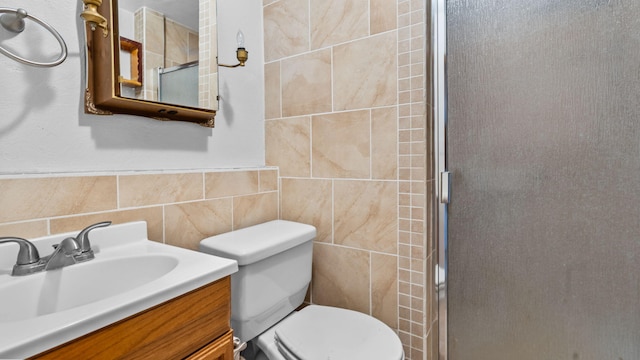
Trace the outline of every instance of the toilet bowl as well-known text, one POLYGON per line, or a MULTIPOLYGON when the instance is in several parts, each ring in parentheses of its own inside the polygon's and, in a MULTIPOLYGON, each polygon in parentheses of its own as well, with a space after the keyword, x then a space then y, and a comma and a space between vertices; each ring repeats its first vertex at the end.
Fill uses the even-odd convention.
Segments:
POLYGON ((395 332, 384 323, 368 315, 355 311, 320 305, 309 305, 297 311, 304 300, 311 277, 312 242, 316 235, 316 227, 290 221, 276 220, 204 239, 199 245, 202 252, 233 259, 238 261, 239 271, 232 275, 232 310, 231 323, 235 336, 252 344, 246 360, 403 360, 404 356, 401 342, 395 332))
POLYGON ((354 311, 332 307, 316 305, 310 305, 297 312, 295 312, 257 337, 256 342, 263 355, 255 358, 265 360, 332 359, 366 359, 403 360, 402 345, 394 332, 386 325, 373 317, 354 311))

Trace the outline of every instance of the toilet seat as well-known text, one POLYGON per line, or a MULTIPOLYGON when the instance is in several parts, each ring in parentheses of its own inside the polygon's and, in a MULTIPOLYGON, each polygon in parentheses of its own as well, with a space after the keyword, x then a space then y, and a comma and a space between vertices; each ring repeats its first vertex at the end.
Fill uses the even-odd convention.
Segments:
POLYGON ((273 327, 275 335, 275 345, 286 360, 369 360, 373 359, 400 360, 404 359, 402 345, 396 333, 384 323, 370 316, 355 311, 331 307, 315 305, 311 305, 288 317, 273 327))

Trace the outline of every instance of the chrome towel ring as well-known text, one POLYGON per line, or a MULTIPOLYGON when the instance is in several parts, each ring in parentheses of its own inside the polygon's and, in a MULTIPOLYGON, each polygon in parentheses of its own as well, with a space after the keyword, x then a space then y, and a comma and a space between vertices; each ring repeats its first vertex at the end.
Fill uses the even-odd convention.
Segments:
POLYGON ((27 18, 39 24, 51 33, 58 41, 61 47, 61 54, 57 59, 51 62, 39 62, 26 59, 19 56, 11 52, 0 46, 0 53, 1 53, 17 61, 28 65, 40 67, 50 67, 57 66, 65 60, 67 56, 67 46, 63 39, 60 35, 52 26, 32 15, 30 15, 23 9, 0 8, 0 23, 3 28, 12 32, 19 33, 24 30, 24 18, 27 18))

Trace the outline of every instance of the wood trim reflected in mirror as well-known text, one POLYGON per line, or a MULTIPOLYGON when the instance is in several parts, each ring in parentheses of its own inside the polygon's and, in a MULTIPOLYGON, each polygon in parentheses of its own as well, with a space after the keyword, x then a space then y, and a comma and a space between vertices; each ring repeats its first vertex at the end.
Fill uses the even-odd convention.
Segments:
POLYGON ((141 87, 143 82, 142 55, 142 44, 138 42, 121 36, 120 39, 120 49, 129 53, 130 59, 130 77, 126 78, 120 74, 119 78, 119 83, 126 86, 135 87, 141 87))
POLYGON ((120 92, 119 65, 120 39, 118 31, 117 0, 104 0, 102 4, 98 9, 99 13, 106 18, 112 31, 105 37, 101 31, 91 31, 89 25, 84 25, 87 36, 87 87, 85 97, 85 113, 100 115, 109 114, 128 114, 148 117, 160 120, 170 120, 192 122, 207 127, 214 127, 215 110, 210 110, 178 105, 166 104, 144 100, 121 97, 120 92))

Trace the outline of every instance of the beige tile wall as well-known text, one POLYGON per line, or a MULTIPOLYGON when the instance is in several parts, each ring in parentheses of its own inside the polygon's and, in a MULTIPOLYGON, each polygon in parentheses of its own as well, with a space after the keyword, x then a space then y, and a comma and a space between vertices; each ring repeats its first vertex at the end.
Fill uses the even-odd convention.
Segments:
POLYGON ((266 163, 280 168, 280 205, 282 218, 314 224, 319 231, 315 246, 311 302, 354 309, 373 315, 397 330, 403 343, 407 359, 426 359, 430 353, 433 295, 429 288, 431 249, 431 208, 426 187, 432 183, 427 161, 431 154, 430 134, 426 126, 425 79, 425 0, 264 0, 265 102, 266 163))
POLYGON ((203 238, 278 218, 278 174, 275 168, 218 171, 198 171, 179 173, 117 173, 98 176, 88 175, 47 177, 43 176, 0 177, 0 236, 14 236, 30 238, 77 230, 96 222, 110 220, 114 223, 143 220, 147 221, 149 239, 195 250, 203 238))

